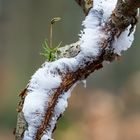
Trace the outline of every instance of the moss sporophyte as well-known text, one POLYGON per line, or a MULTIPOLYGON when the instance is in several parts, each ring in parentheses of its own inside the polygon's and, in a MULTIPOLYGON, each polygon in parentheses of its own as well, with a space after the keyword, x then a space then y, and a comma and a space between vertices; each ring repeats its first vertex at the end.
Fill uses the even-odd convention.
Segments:
POLYGON ((45 57, 48 62, 51 61, 55 61, 57 57, 58 52, 58 48, 62 47, 61 46, 61 42, 62 43, 61 41, 57 46, 53 47, 53 42, 52 44, 53 40, 53 24, 56 22, 61 20, 61 18, 60 17, 56 17, 52 19, 50 23, 51 23, 50 26, 50 32, 49 45, 47 39, 45 39, 45 40, 42 45, 42 46, 44 50, 41 54, 42 55, 45 57))

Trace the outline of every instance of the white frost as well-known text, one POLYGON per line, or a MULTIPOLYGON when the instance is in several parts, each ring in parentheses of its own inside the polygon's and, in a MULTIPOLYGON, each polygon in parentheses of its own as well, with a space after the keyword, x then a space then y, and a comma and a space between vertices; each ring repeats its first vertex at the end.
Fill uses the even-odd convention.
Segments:
POLYGON ((23 111, 25 119, 28 124, 28 129, 25 131, 23 140, 34 140, 36 132, 42 121, 44 117, 45 109, 47 108, 48 104, 47 104, 52 96, 53 90, 55 90, 55 88, 59 87, 61 83, 61 78, 59 74, 55 72, 51 71, 51 67, 53 67, 55 69, 53 65, 50 63, 45 63, 43 67, 38 70, 32 77, 29 84, 27 89, 28 91, 28 93, 25 99, 23 108, 22 112, 23 111))
POLYGON ((41 140, 55 140, 53 139, 47 135, 43 135, 41 138, 41 140))
POLYGON ((50 139, 43 139, 43 137, 46 137, 51 138, 52 136, 52 132, 57 122, 57 120, 60 116, 60 114, 61 116, 67 107, 68 105, 68 100, 71 95, 71 93, 73 89, 76 85, 75 83, 68 91, 63 93, 59 98, 57 103, 55 107, 53 115, 49 124, 50 127, 46 129, 43 136, 41 140, 52 140, 50 139))
POLYGON ((86 80, 82 80, 82 82, 84 86, 85 89, 87 86, 87 81, 86 80))
POLYGON ((116 5, 118 0, 94 0, 94 9, 96 9, 102 11, 103 11, 103 20, 106 21, 107 21, 110 16, 112 13, 112 12, 114 9, 116 5))
POLYGON ((52 67, 54 65, 52 64, 48 63, 43 67, 38 69, 38 71, 35 71, 37 72, 33 75, 28 88, 29 92, 31 89, 31 91, 35 89, 38 90, 45 90, 45 91, 53 89, 54 87, 58 87, 61 81, 61 80, 60 76, 56 73, 53 74, 52 71, 48 71, 52 68, 51 67, 53 68, 52 69, 55 67, 52 67))
POLYGON ((99 44, 101 40, 106 38, 107 37, 105 33, 101 31, 106 22, 109 18, 116 5, 117 1, 118 0, 94 0, 94 5, 89 12, 89 13, 86 17, 82 24, 84 27, 83 31, 81 32, 80 39, 81 44, 80 45, 81 51, 79 55, 77 57, 78 60, 82 60, 79 58, 84 58, 80 56, 86 56, 87 59, 91 57, 97 59, 95 58, 99 55, 101 47, 100 49, 99 44))
MULTIPOLYGON (((34 140, 35 138, 36 133, 44 118, 46 109, 47 109, 49 101, 53 96, 54 90, 58 87, 59 87, 62 81, 57 69, 59 69, 61 73, 66 73, 64 72, 68 70, 70 71, 74 71, 78 63, 77 63, 75 58, 70 59, 64 58, 63 59, 50 63, 49 62, 45 62, 41 68, 33 75, 29 83, 27 88, 28 92, 24 102, 23 108, 22 110, 24 114, 25 119, 28 125, 28 127, 24 134, 23 140, 34 140)), ((64 112, 66 107, 67 107, 67 99, 69 98, 71 90, 70 88, 70 90, 64 93, 63 94, 63 95, 59 97, 58 102, 55 108, 54 115, 50 123, 50 127, 48 128, 47 128, 46 132, 43 136, 42 139, 51 140, 51 138, 52 132, 56 124, 58 117, 64 112)))
POLYGON ((120 36, 118 37, 120 38, 116 38, 113 43, 114 53, 119 54, 117 55, 121 55, 122 50, 123 51, 127 51, 126 50, 131 47, 132 44, 134 39, 134 35, 135 29, 134 30, 129 36, 130 29, 129 31, 130 27, 130 26, 123 32, 122 32, 120 36))

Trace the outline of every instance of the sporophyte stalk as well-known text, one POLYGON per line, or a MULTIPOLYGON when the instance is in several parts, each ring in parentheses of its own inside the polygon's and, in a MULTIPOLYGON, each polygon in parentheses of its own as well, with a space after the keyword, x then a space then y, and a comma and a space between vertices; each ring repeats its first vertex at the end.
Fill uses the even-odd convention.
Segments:
POLYGON ((49 38, 49 44, 47 39, 46 38, 42 44, 43 50, 45 50, 41 53, 40 54, 44 56, 48 62, 55 61, 57 57, 58 52, 58 48, 60 48, 62 43, 62 41, 58 43, 58 45, 54 47, 53 46, 53 25, 57 22, 61 20, 61 18, 60 17, 56 17, 52 19, 50 23, 50 27, 49 38))

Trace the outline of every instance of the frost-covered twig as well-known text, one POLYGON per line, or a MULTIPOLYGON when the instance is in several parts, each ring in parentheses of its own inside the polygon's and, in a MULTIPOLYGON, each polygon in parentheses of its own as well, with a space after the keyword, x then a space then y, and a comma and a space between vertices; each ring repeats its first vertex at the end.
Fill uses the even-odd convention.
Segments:
MULTIPOLYGON (((114 60, 117 56, 121 55, 121 52, 128 49, 131 45, 133 41, 136 21, 137 21, 137 6, 133 5, 131 0, 127 2, 123 0, 104 0, 94 0, 94 6, 90 10, 83 23, 84 28, 78 43, 76 53, 72 56, 72 52, 69 58, 62 58, 56 61, 52 62, 45 62, 42 66, 32 77, 27 87, 21 95, 22 99, 19 105, 19 116, 25 117, 19 121, 16 130, 16 140, 52 140, 52 132, 54 131, 57 121, 61 116, 67 106, 67 101, 70 95, 71 91, 78 81, 85 79, 86 77, 94 71, 100 69, 102 66, 103 61, 110 61, 114 60), (25 127, 25 120, 27 124, 27 127, 25 127)), ((69 47, 70 45, 66 46, 69 47)))

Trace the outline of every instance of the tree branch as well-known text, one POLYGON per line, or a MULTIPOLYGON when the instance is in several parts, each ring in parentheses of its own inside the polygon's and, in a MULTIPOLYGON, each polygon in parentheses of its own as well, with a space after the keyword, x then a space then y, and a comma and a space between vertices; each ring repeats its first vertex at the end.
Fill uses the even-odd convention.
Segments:
POLYGON ((83 10, 83 11, 85 14, 86 16, 91 8, 92 8, 93 4, 93 0, 75 0, 78 4, 83 10))
MULTIPOLYGON (((103 67, 103 61, 112 61, 120 55, 120 51, 125 50, 125 48, 119 48, 119 51, 117 50, 118 48, 114 48, 114 42, 120 39, 124 32, 129 29, 129 36, 131 35, 134 29, 135 25, 137 21, 137 6, 139 6, 135 4, 136 1, 129 0, 127 1, 118 0, 116 7, 110 17, 106 19, 102 17, 105 11, 99 8, 94 10, 94 6, 92 9, 90 3, 87 7, 87 3, 92 1, 79 0, 75 0, 82 8, 86 15, 88 16, 85 22, 89 20, 89 16, 93 16, 96 20, 92 22, 97 25, 97 30, 103 34, 99 34, 99 40, 97 40, 98 46, 97 44, 98 51, 95 55, 91 54, 91 55, 87 54, 83 51, 85 46, 86 50, 87 49, 83 42, 81 42, 82 39, 78 42, 74 44, 65 46, 59 50, 59 54, 58 58, 63 58, 51 63, 45 63, 42 68, 38 70, 32 78, 26 89, 20 94, 21 98, 20 103, 18 107, 19 114, 18 119, 16 132, 16 140, 22 140, 22 139, 26 140, 25 136, 31 138, 29 139, 40 140, 44 139, 48 140, 51 139, 51 132, 55 130, 56 123, 61 116, 67 105, 64 105, 64 108, 61 108, 60 103, 65 103, 69 95, 68 96, 69 91, 77 82, 86 78, 93 72, 103 67), (58 86, 52 86, 52 88, 44 87, 40 90, 44 93, 45 89, 45 96, 47 95, 45 102, 44 100, 45 105, 43 113, 40 110, 40 108, 36 108, 35 111, 32 111, 30 106, 27 104, 27 100, 29 100, 29 96, 37 91, 36 88, 40 88, 39 82, 37 85, 35 80, 40 80, 38 76, 40 71, 44 72, 48 77, 48 81, 50 76, 55 77, 59 80, 60 78, 60 84, 58 81, 58 86), (32 114, 36 117, 40 117, 41 119, 37 121, 37 122, 27 115, 32 114), (35 131, 33 132, 28 128, 26 128, 26 120, 28 125, 34 127, 35 131), (89 10, 90 9, 93 11, 89 12, 89 10), (68 57, 64 59, 63 57, 68 57), (33 136, 30 134, 34 134, 33 136)), ((49 82, 44 79, 45 82, 49 84, 49 82)), ((96 4, 98 0, 95 0, 95 4, 96 4)), ((91 52, 95 49, 91 48, 91 52)), ((44 95, 40 93, 40 97, 44 95)), ((85 30, 86 35, 87 30, 85 30)))
POLYGON ((131 3, 129 4, 135 5, 133 6, 139 8, 140 6, 140 1, 138 0, 125 0, 126 3, 131 3))

